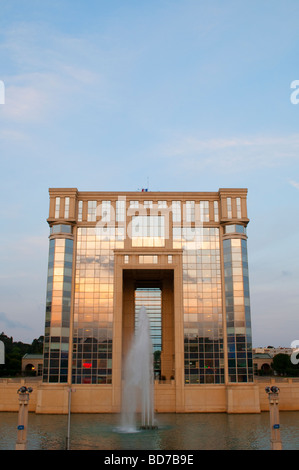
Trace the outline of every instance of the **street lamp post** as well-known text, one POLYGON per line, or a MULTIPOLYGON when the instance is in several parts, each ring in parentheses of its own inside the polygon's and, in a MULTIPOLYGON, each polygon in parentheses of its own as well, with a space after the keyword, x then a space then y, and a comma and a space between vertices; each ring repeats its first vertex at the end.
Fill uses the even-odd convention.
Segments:
POLYGON ((27 446, 27 434, 28 418, 28 414, 29 394, 34 390, 30 387, 21 386, 17 392, 19 396, 19 405, 18 420, 17 433, 16 450, 26 450, 27 446))
POLYGON ((270 418, 271 440, 271 450, 282 450, 282 444, 280 435, 279 412, 278 406, 279 402, 279 388, 275 386, 270 387, 266 387, 265 390, 268 395, 269 403, 270 418))

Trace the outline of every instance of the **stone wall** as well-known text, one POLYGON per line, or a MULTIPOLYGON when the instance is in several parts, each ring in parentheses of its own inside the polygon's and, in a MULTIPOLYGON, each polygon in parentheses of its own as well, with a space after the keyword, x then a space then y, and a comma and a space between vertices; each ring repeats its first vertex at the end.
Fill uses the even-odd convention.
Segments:
MULTIPOLYGON (((279 410, 284 411, 299 411, 299 379, 262 378, 258 380, 253 384, 207 385, 187 385, 181 392, 182 396, 178 397, 176 391, 175 382, 171 381, 164 383, 155 383, 155 409, 158 413, 179 411, 187 413, 194 412, 256 413, 269 410, 268 397, 265 391, 266 386, 276 385, 280 388, 279 401, 279 410)), ((25 379, 0 379, 0 411, 17 412, 19 404, 17 390, 22 386, 32 387, 33 391, 30 395, 29 406, 29 412, 52 414, 68 414, 68 407, 69 389, 67 385, 59 384, 43 384, 40 379, 29 378, 25 379)), ((111 413, 121 411, 113 407, 112 386, 73 385, 71 396, 71 412, 76 413, 111 413)))

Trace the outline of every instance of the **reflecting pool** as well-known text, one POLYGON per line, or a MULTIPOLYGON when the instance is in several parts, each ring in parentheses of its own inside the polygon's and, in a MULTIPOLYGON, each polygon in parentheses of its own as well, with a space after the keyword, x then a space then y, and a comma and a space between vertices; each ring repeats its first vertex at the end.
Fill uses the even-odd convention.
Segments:
MULTIPOLYGON (((70 449, 75 450, 218 450, 270 450, 270 436, 269 413, 265 412, 260 414, 251 414, 231 415, 216 413, 194 414, 157 414, 156 417, 159 428, 155 430, 145 430, 133 433, 124 433, 119 431, 120 421, 120 416, 116 414, 71 414, 70 449)), ((28 431, 28 450, 62 450, 66 448, 66 442, 68 418, 64 415, 37 415, 30 412, 28 431)), ((299 450, 298 434, 299 430, 299 412, 285 412, 280 412, 281 437, 283 450, 299 450)), ((0 450, 14 450, 17 432, 17 413, 0 412, 0 450)))

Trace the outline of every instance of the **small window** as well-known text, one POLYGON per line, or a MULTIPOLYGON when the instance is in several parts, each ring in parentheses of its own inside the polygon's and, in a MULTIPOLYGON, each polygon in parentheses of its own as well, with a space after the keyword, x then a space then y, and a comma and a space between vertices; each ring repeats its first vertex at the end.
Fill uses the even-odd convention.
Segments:
POLYGON ((79 222, 82 221, 83 207, 83 201, 79 201, 78 204, 78 220, 79 222))
POLYGON ((185 210, 185 218, 186 222, 195 222, 195 201, 186 201, 185 210))
POLYGON ((173 222, 181 222, 181 201, 172 201, 172 212, 173 222))
POLYGON ((232 211, 231 198, 227 198, 227 216, 228 218, 232 218, 232 211))
POLYGON ((116 222, 124 222, 125 220, 125 208, 126 208, 125 204, 125 200, 120 200, 120 199, 116 201, 116 222))
POLYGON ((59 218, 60 214, 60 197, 56 197, 55 204, 55 218, 59 218))
POLYGON ((88 201, 88 209, 87 220, 90 221, 96 221, 96 215, 97 201, 88 201))
POLYGON ((215 222, 219 222, 219 216, 218 201, 214 201, 214 220, 215 222))
POLYGON ((70 199, 69 197, 65 197, 65 210, 64 217, 65 219, 69 218, 69 213, 70 203, 70 199))
POLYGON ((240 220, 241 216, 241 198, 236 198, 237 214, 237 218, 239 218, 240 220))

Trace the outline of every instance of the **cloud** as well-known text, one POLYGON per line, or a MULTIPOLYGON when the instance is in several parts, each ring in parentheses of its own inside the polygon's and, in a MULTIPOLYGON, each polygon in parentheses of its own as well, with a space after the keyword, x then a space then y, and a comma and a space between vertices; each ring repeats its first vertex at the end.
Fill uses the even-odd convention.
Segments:
POLYGON ((5 123, 11 122, 22 123, 38 123, 42 120, 52 120, 53 116, 74 109, 78 104, 78 100, 92 102, 96 99, 105 102, 108 80, 104 80, 103 57, 88 38, 77 38, 71 35, 63 34, 40 24, 20 24, 15 25, 4 32, 0 52, 14 65, 13 72, 3 78, 5 85, 5 104, 1 109, 1 116, 5 119, 5 123), (94 57, 98 57, 98 61, 94 62, 94 57))
POLYGON ((161 145, 160 154, 167 158, 171 158, 179 161, 182 167, 196 169, 215 168, 225 173, 233 173, 243 171, 249 171, 264 168, 278 167, 283 164, 291 162, 299 162, 299 133, 291 136, 282 136, 280 137, 268 136, 231 137, 227 138, 203 139, 192 136, 188 136, 174 137, 170 142, 161 145))
POLYGON ((31 327, 18 321, 15 321, 7 317, 7 316, 4 312, 0 312, 0 323, 4 325, 4 329, 5 328, 13 329, 20 328, 28 330, 31 330, 31 327))

